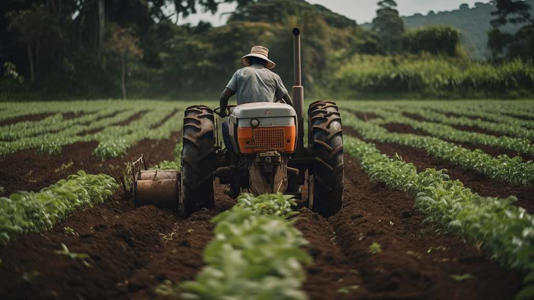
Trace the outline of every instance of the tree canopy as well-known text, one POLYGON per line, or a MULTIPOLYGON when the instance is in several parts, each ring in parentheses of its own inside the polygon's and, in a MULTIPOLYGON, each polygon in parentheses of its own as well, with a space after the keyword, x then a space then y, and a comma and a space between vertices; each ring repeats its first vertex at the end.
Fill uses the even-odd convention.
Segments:
POLYGON ((383 49, 388 54, 400 52, 402 47, 402 35, 404 32, 404 22, 400 17, 397 8, 396 10, 397 4, 394 0, 382 0, 377 3, 379 7, 376 12, 376 16, 373 20, 373 30, 377 33, 383 49))

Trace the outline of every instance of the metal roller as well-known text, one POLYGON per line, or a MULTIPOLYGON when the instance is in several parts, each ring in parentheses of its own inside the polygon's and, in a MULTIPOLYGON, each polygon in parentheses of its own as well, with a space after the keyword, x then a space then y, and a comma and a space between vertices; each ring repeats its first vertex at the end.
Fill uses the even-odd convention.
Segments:
POLYGON ((180 191, 179 186, 179 179, 178 172, 174 170, 163 171, 159 170, 142 170, 138 175, 138 180, 136 180, 134 188, 134 201, 137 206, 148 205, 154 205, 158 207, 175 209, 178 207, 180 191))
POLYGON ((176 180, 177 178, 177 171, 175 170, 141 170, 139 174, 137 179, 140 180, 153 180, 172 179, 176 180))

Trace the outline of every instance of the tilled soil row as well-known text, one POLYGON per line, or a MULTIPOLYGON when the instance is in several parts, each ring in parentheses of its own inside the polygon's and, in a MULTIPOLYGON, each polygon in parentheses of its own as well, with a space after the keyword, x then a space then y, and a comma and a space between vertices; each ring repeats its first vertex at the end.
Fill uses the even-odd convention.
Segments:
POLYGON ((39 234, 32 234, 19 239, 0 249, 0 256, 3 262, 0 271, 0 297, 5 299, 20 298, 41 299, 45 298, 82 299, 138 298, 143 299, 156 297, 155 288, 166 280, 176 283, 186 280, 191 280, 202 267, 202 253, 206 244, 212 237, 213 224, 209 220, 222 211, 232 206, 234 202, 222 193, 222 186, 217 189, 217 204, 215 209, 197 212, 187 219, 179 216, 173 211, 161 209, 151 206, 135 208, 129 199, 120 193, 116 194, 114 200, 76 213, 50 231, 39 234), (89 256, 85 260, 58 254, 63 242, 72 253, 81 253, 89 256), (65 227, 73 230, 66 231, 65 227))
MULTIPOLYGON (((467 299, 508 298, 518 291, 521 283, 521 275, 502 268, 496 263, 488 260, 482 251, 474 247, 472 243, 453 236, 440 235, 428 224, 424 224, 422 214, 413 208, 414 203, 413 198, 404 193, 390 190, 383 184, 371 182, 368 176, 360 167, 358 162, 346 155, 345 160, 345 181, 344 208, 337 214, 327 220, 335 232, 335 241, 339 246, 345 258, 344 262, 352 265, 351 273, 363 281, 359 289, 355 289, 351 294, 355 298, 388 299, 392 298, 443 299, 467 299), (471 278, 461 281, 453 276, 469 274, 471 278)), ((341 277, 345 282, 348 277, 341 277)))
POLYGON ((54 115, 54 113, 39 113, 41 114, 36 114, 24 115, 17 117, 6 119, 4 120, 0 120, 0 126, 4 126, 14 124, 21 122, 30 121, 39 121, 44 119, 50 116, 54 115))
MULTIPOLYGON (((430 156, 426 151, 412 147, 402 145, 376 142, 373 142, 377 148, 383 153, 391 157, 397 154, 405 161, 414 164, 419 172, 428 168, 441 169, 446 169, 450 178, 460 180, 464 185, 480 195, 484 196, 505 198, 512 195, 516 196, 518 200, 515 204, 526 209, 530 213, 534 213, 534 188, 512 185, 494 181, 485 177, 484 175, 453 165, 446 161, 430 156)), ((351 128, 343 128, 346 133, 364 140, 356 131, 351 128)), ((405 128, 400 127, 396 127, 396 131, 401 131, 405 128)))
MULTIPOLYGON (((150 295, 156 284, 166 279, 177 281, 192 279, 202 264, 201 254, 205 244, 211 237, 211 224, 208 220, 220 211, 227 208, 231 199, 225 198, 220 187, 218 193, 219 202, 216 209, 197 213, 187 220, 177 216, 175 212, 149 207, 136 208, 121 190, 114 195, 112 200, 98 206, 77 212, 50 231, 24 236, 0 248, 1 263, 0 268, 0 298, 48 298, 52 297, 69 298, 131 298, 137 295, 150 295), (64 243, 70 252, 85 254, 87 258, 57 254, 64 243)), ((180 135, 177 131, 167 140, 143 140, 129 150, 127 155, 120 158, 103 161, 99 161, 91 155, 97 143, 78 143, 64 147, 63 155, 47 156, 31 151, 23 151, 2 160, 4 167, 0 176, 1 184, 9 192, 17 190, 39 190, 79 170, 84 170, 90 173, 105 173, 118 178, 123 174, 125 163, 134 160, 144 153, 147 164, 151 166, 163 160, 174 160, 173 152, 180 135), (30 174, 25 172, 33 170, 30 174)))

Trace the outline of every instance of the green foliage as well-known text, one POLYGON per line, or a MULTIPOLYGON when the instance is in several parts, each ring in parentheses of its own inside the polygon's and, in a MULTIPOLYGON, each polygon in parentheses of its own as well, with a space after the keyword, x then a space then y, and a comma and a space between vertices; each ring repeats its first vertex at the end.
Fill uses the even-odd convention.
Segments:
POLYGON ((372 93, 393 94, 404 93, 430 97, 451 96, 473 96, 478 97, 482 96, 529 95, 534 94, 534 64, 516 60, 496 65, 472 62, 458 59, 428 56, 404 56, 390 57, 362 55, 355 55, 334 75, 332 89, 339 94, 349 98, 357 98, 359 94, 368 94, 372 93))
MULTIPOLYGON (((509 137, 507 136, 497 136, 486 134, 455 129, 454 127, 442 123, 452 123, 461 124, 460 120, 467 119, 470 126, 482 128, 486 125, 489 127, 496 127, 487 124, 496 125, 496 123, 483 121, 479 119, 449 117, 434 111, 440 109, 439 105, 432 105, 427 107, 393 107, 387 110, 377 109, 359 109, 363 112, 371 112, 381 117, 370 122, 377 125, 383 125, 391 123, 405 124, 415 129, 426 132, 435 137, 450 141, 491 146, 497 148, 501 148, 520 153, 530 154, 534 154, 534 148, 529 139, 509 137), (403 116, 401 112, 407 112, 418 115, 424 119, 435 120, 433 121, 420 121, 403 116)), ((528 121, 521 122, 513 118, 509 118, 522 124, 506 123, 507 116, 503 116, 500 121, 508 134, 517 131, 521 132, 525 129, 521 127, 529 123, 528 121)), ((457 110, 452 109, 455 113, 460 113, 467 110, 464 108, 457 110)), ((442 107, 445 112, 452 112, 452 111, 442 107)), ((534 126, 534 121, 528 125, 534 126)), ((534 134, 530 137, 534 140, 534 134)), ((496 115, 487 114, 494 117, 496 115)))
POLYGON ((343 121, 346 126, 350 126, 365 138, 369 140, 404 145, 424 150, 430 155, 436 158, 442 159, 451 163, 477 172, 483 174, 489 178, 518 185, 531 186, 534 184, 534 161, 525 162, 519 157, 510 158, 506 155, 501 155, 494 157, 478 149, 474 150, 467 149, 431 136, 424 136, 409 134, 390 133, 386 129, 371 122, 366 122, 359 120, 349 113, 342 111, 343 121))
POLYGON ((429 53, 434 55, 458 56, 458 50, 461 46, 461 34, 459 30, 453 27, 447 26, 429 26, 410 30, 403 35, 403 50, 414 54, 429 53))
POLYGON ((306 242, 299 231, 292 226, 292 222, 287 222, 286 217, 294 215, 290 209, 295 203, 287 196, 279 195, 263 195, 257 198, 250 195, 243 195, 238 198, 238 204, 231 209, 216 216, 213 220, 216 224, 214 232, 216 238, 207 245, 204 251, 204 261, 208 264, 197 276, 195 281, 182 283, 183 292, 181 296, 185 299, 306 299, 305 294, 299 289, 306 275, 302 265, 311 263, 311 257, 301 248, 306 242))
POLYGON ((58 250, 54 251, 55 254, 62 255, 67 257, 72 260, 78 260, 86 267, 91 267, 91 264, 89 263, 90 257, 88 254, 84 253, 79 253, 71 252, 65 244, 61 243, 61 250, 58 250))
POLYGON ((293 211, 293 208, 297 206, 295 199, 290 195, 277 194, 275 195, 266 194, 258 196, 255 196, 251 194, 241 194, 238 198, 236 206, 246 208, 251 210, 259 214, 266 215, 280 216, 282 217, 289 218, 299 213, 293 211))
POLYGON ((108 198, 118 189, 118 185, 113 178, 107 175, 91 175, 87 174, 83 171, 79 171, 78 173, 70 176, 66 179, 60 180, 55 184, 45 188, 38 192, 18 192, 13 194, 8 197, 0 197, 0 243, 4 244, 19 235, 31 232, 38 232, 51 229, 56 223, 64 219, 77 209, 94 205, 94 204, 103 202, 108 198))
POLYGON ((373 242, 369 247, 369 252, 372 254, 377 254, 382 252, 382 249, 380 244, 376 242, 373 242))
POLYGON ((518 57, 525 59, 534 59, 534 18, 531 17, 531 6, 526 1, 500 0, 494 0, 493 2, 496 6, 497 10, 491 13, 496 18, 491 21, 493 28, 488 34, 488 45, 492 51, 494 58, 498 58, 502 54, 509 58, 518 57), (508 24, 521 24, 522 27, 515 33, 501 32, 500 28, 508 24))
POLYGON ((76 236, 80 235, 72 228, 73 227, 67 226, 65 228, 64 226, 64 230, 66 234, 76 236))
POLYGON ((167 161, 167 160, 161 162, 155 167, 153 169, 165 170, 169 170, 173 169, 176 170, 180 170, 181 166, 181 154, 183 146, 183 144, 182 143, 178 143, 175 148, 174 152, 175 160, 171 161, 167 161))
POLYGON ((471 274, 467 273, 460 275, 455 274, 451 275, 451 278, 456 281, 460 282, 472 279, 474 278, 471 274))
POLYGON ((30 110, 25 110, 26 104, 14 103, 5 109, 5 118, 36 113, 47 113, 51 112, 55 114, 39 121, 26 121, 0 127, 0 157, 26 149, 36 149, 42 152, 52 154, 60 153, 65 145, 81 142, 97 141, 99 144, 94 151, 95 156, 102 159, 120 156, 126 153, 131 146, 144 139, 151 139, 156 140, 169 138, 173 132, 181 130, 183 116, 179 111, 169 118, 170 113, 183 107, 189 103, 146 102, 140 101, 131 102, 109 101, 82 101, 66 104, 61 102, 49 103, 45 105, 36 105, 30 110), (85 113, 78 118, 67 119, 63 118, 62 112, 80 112, 85 113), (140 118, 134 119, 137 114, 141 114, 140 118))
POLYGON ((383 51, 388 54, 397 53, 401 51, 402 47, 402 36, 404 32, 404 21, 400 18, 398 10, 396 9, 397 5, 394 0, 383 0, 378 2, 379 9, 376 12, 376 16, 373 20, 372 24, 373 24, 372 28, 379 38, 383 51))
MULTIPOLYGON (((418 108, 406 107, 404 111, 407 112, 420 115, 423 118, 430 121, 451 125, 469 126, 483 129, 501 134, 525 139, 534 140, 534 132, 528 128, 533 128, 534 123, 527 121, 518 119, 501 114, 492 113, 487 111, 488 107, 475 106, 470 110, 468 109, 455 107, 451 105, 437 105, 429 107, 424 105, 418 108), (457 117, 445 115, 448 113, 455 113, 459 115, 457 117), (487 118, 489 121, 482 120, 487 118)), ((513 146, 502 144, 510 138, 505 137, 498 140, 494 140, 494 145, 499 144, 509 149, 513 146)), ((523 145, 513 150, 520 152, 529 151, 527 145, 523 145)))

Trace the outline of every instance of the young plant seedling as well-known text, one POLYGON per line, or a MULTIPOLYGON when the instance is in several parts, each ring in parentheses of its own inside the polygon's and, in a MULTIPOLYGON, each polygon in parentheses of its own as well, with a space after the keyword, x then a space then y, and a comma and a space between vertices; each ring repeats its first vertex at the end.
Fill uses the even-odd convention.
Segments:
POLYGON ((68 226, 64 227, 64 229, 65 233, 71 235, 76 236, 80 235, 72 228, 73 227, 68 226))
POLYGON ((379 243, 375 242, 373 242, 369 247, 369 252, 372 254, 377 254, 382 252, 381 245, 379 243))
POLYGON ((455 274, 451 275, 451 278, 456 281, 460 282, 472 279, 474 278, 471 274, 467 273, 465 274, 459 275, 455 274))
POLYGON ((78 253, 70 252, 70 251, 65 244, 61 243, 61 245, 62 249, 54 251, 55 254, 62 255, 66 256, 73 260, 80 260, 80 261, 83 265, 87 267, 91 267, 91 264, 87 261, 91 258, 88 254, 84 253, 78 253))

